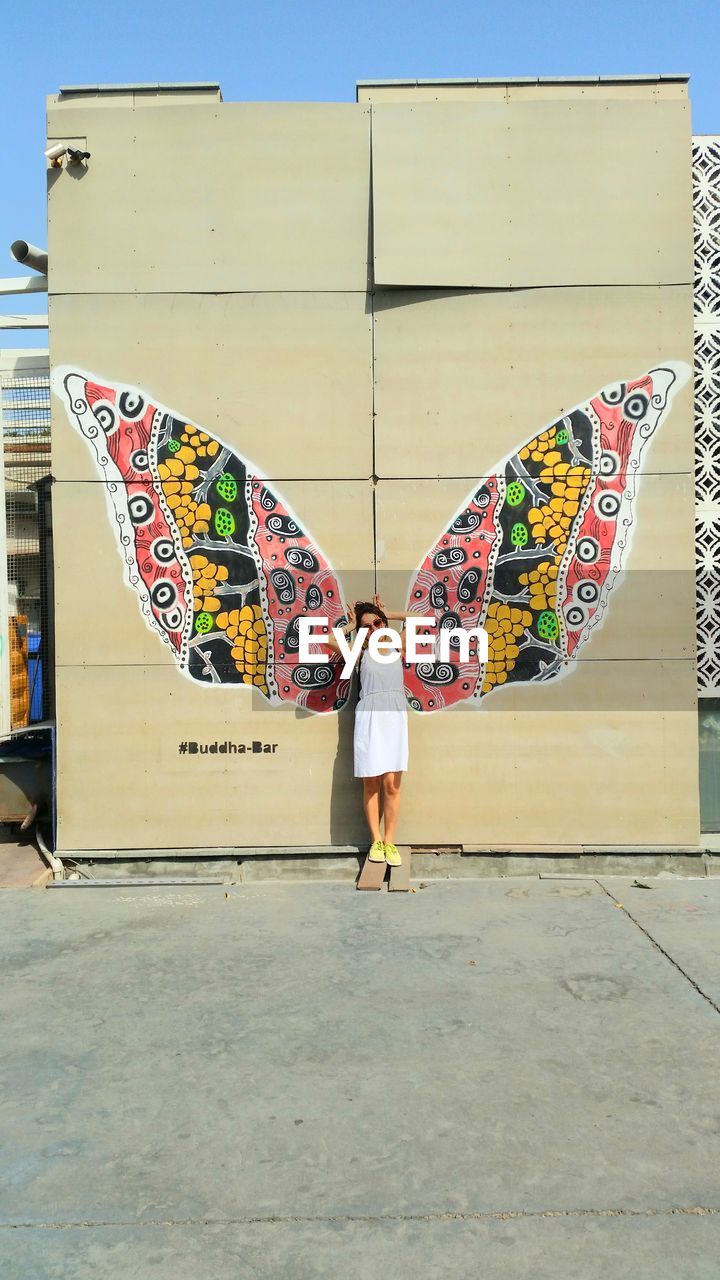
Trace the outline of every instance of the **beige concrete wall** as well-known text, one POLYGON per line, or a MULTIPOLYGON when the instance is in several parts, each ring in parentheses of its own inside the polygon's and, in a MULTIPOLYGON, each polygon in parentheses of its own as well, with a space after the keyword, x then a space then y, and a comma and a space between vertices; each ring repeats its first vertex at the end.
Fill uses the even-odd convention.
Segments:
MULTIPOLYGON (((664 360, 692 360, 687 97, 673 84, 613 86, 507 86, 451 92, 439 115, 427 94, 369 90, 360 104, 275 104, 87 99, 50 104, 49 135, 85 138, 92 157, 84 177, 60 169, 49 174, 51 364, 76 366, 106 381, 140 387, 256 464, 322 547, 351 600, 371 593, 376 579, 390 607, 403 608, 410 575, 475 483, 536 432, 609 382, 636 377, 664 360), (372 117, 377 285, 368 291, 370 113, 372 117), (617 173, 642 173, 621 199, 603 185, 613 153, 617 173), (513 133, 510 203, 502 144, 513 133), (581 179, 555 189, 571 156, 581 179), (521 231, 509 239, 501 224, 509 210, 521 231), (585 141, 596 161, 575 155, 585 141), (413 162, 429 145, 431 164, 413 162)), ((249 688, 208 688, 182 677, 172 652, 145 623, 134 591, 125 585, 105 483, 86 444, 55 399, 53 455, 57 617, 58 841, 60 849, 199 848, 350 844, 365 840, 358 785, 352 776, 352 710, 315 716, 288 705, 274 709, 249 688), (245 753, 181 751, 190 742, 245 744, 245 753)), ((558 683, 506 687, 474 706, 410 718, 411 755, 400 835, 404 842, 481 845, 688 844, 698 836, 694 644, 691 395, 686 387, 644 455, 625 581, 615 589, 607 619, 558 683)))
POLYGON ((193 103, 154 109, 138 99, 135 106, 51 105, 47 126, 50 138, 83 135, 92 154, 87 173, 51 170, 48 231, 51 293, 200 293, 241 291, 364 290, 367 282, 369 191, 369 108, 348 104, 279 104, 193 103))
POLYGON ((574 80, 570 79, 486 80, 414 81, 358 82, 356 95, 358 103, 375 105, 394 102, 413 104, 421 102, 458 102, 587 100, 592 101, 688 101, 688 86, 685 78, 653 79, 592 79, 588 78, 574 80))
MULTIPOLYGON (((83 352, 82 368, 111 380, 147 388, 160 402, 236 446, 270 478, 368 479, 372 471, 372 386, 371 317, 364 292, 291 292, 53 295, 49 303, 54 365, 78 363, 77 351, 83 352)), ((64 434, 55 440, 54 474, 65 481, 98 478, 89 451, 80 434, 64 434)))
POLYGON ((689 104, 685 101, 658 101, 650 100, 556 99, 416 103, 381 102, 373 107, 373 182, 375 280, 380 285, 514 287, 527 286, 683 283, 692 280, 692 246, 684 230, 691 219, 689 104))
MULTIPOLYGON (((613 381, 635 378, 677 353, 676 358, 691 363, 692 286, 688 284, 669 287, 650 286, 561 288, 473 291, 378 289, 374 298, 376 445, 376 468, 379 476, 469 476, 487 472, 531 435, 613 381)), ((688 384, 653 444, 644 466, 661 473, 692 473, 692 390, 688 384)))

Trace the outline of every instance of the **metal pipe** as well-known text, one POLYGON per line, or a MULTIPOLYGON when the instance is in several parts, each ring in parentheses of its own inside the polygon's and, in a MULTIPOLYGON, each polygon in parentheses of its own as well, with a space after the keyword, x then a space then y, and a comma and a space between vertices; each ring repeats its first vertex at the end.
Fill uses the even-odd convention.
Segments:
POLYGON ((21 295, 39 292, 47 292, 48 284, 46 275, 0 279, 0 296, 21 295))
POLYGON ((23 240, 15 240, 10 247, 11 256, 20 263, 46 275, 48 268, 48 252, 23 240))
POLYGON ((53 872, 53 881, 65 882, 65 867, 61 860, 51 853, 46 844, 42 836, 39 825, 36 825, 35 831, 35 835, 41 853, 53 872))
POLYGON ((0 330, 21 329, 47 329, 49 324, 48 318, 48 314, 24 315, 13 314, 0 316, 0 330))

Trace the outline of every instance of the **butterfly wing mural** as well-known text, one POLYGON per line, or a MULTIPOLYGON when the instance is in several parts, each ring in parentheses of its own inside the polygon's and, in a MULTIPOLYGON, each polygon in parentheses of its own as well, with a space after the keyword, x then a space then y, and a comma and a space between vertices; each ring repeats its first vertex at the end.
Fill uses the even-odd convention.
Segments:
POLYGON ((488 662, 480 663, 475 640, 471 640, 469 662, 440 660, 438 640, 435 657, 405 669, 405 690, 409 705, 419 712, 435 712, 469 699, 477 701, 507 683, 546 681, 560 675, 606 615, 609 596, 620 575, 631 539, 638 476, 644 449, 670 411, 673 397, 689 378, 689 366, 671 361, 636 380, 608 386, 543 430, 495 468, 495 473, 476 486, 422 561, 409 584, 407 611, 435 618, 438 627, 483 627, 488 634, 488 662))
MULTIPOLYGON (((274 704, 290 702, 313 712, 338 711, 347 701, 349 680, 342 680, 339 654, 324 662, 299 662, 299 618, 325 615, 331 628, 347 621, 340 582, 326 557, 272 484, 233 448, 135 388, 112 384, 74 369, 55 369, 52 382, 73 424, 90 444, 105 487, 128 584, 136 593, 146 622, 171 650, 182 673, 209 686, 249 685, 274 704)), ((477 701, 504 684, 542 682, 558 677, 606 615, 610 594, 622 571, 633 528, 634 504, 643 450, 669 413, 674 396, 689 378, 689 366, 671 361, 633 381, 610 385, 539 432, 475 486, 410 579, 407 611, 434 617, 438 630, 484 627, 489 639, 488 662, 481 664, 473 637, 466 662, 451 638, 449 661, 441 659, 438 638, 434 657, 405 668, 405 693, 411 709, 434 713, 464 701, 477 701)))
POLYGON ((298 620, 303 616, 327 615, 331 628, 347 620, 340 583, 323 553, 279 494, 254 465, 215 436, 158 404, 136 388, 114 385, 73 369, 57 368, 53 375, 53 388, 64 403, 70 420, 91 446, 105 486, 117 540, 126 568, 126 583, 136 592, 145 621, 172 651, 181 673, 204 685, 249 685, 274 704, 290 702, 313 712, 337 711, 347 699, 349 681, 341 679, 338 654, 326 662, 299 662, 298 620))

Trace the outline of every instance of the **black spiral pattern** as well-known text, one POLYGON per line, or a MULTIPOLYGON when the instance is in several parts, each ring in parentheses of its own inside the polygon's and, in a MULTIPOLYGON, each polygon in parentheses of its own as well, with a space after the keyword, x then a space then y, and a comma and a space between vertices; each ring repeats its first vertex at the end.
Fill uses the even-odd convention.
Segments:
POLYGON ((463 573, 458 584, 457 591, 458 597, 461 602, 465 604, 474 602, 477 598, 478 593, 481 581, 481 571, 477 568, 471 567, 463 573))
POLYGON ((284 569, 276 569, 271 571, 270 576, 271 581, 279 599, 282 604, 289 604, 293 603, 296 597, 296 592, 294 580, 288 572, 284 569))
POLYGON ((305 600, 307 608, 311 613, 321 608, 323 599, 321 589, 315 584, 311 584, 308 588, 305 596, 305 600))
POLYGON ((459 547, 451 547, 437 552, 433 558, 433 565, 436 569, 441 570, 458 567, 466 562, 467 557, 465 551, 459 547))
POLYGON ((311 689, 321 689, 332 683, 334 679, 335 671, 333 664, 329 663, 305 664, 298 665, 292 672, 293 683, 300 688, 311 689))
POLYGON ((284 553, 287 564, 292 568, 297 569, 301 569, 306 572, 311 573, 317 572, 319 565, 317 558, 307 549, 299 547, 292 547, 286 549, 284 553))
POLYGON ((480 525, 482 521, 481 515, 469 508, 458 516, 450 527, 450 533, 458 535, 464 535, 473 533, 480 525))
POLYGON ((266 527, 271 533, 288 537, 297 537, 303 534, 296 522, 289 517, 280 515, 270 515, 266 521, 266 527))
POLYGON ((439 686, 451 684, 457 679, 458 671, 452 664, 439 662, 423 662, 417 664, 417 675, 426 684, 439 686))

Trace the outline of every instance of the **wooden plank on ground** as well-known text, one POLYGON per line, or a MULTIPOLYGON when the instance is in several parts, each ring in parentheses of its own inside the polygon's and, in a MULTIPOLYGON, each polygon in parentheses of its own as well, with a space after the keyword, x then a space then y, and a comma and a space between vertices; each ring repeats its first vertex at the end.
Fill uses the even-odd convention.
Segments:
POLYGON ((46 874, 48 869, 34 846, 28 843, 22 844, 11 837, 5 842, 0 842, 0 888, 29 888, 45 882, 50 878, 46 874))
POLYGON ((411 864, 411 846, 398 846, 402 859, 402 864, 398 867, 391 866, 390 870, 389 887, 389 891, 393 891, 408 892, 410 888, 411 864))
POLYGON ((362 867, 356 883, 357 890, 381 890, 387 869, 386 862, 373 862, 366 856, 365 861, 362 867))

